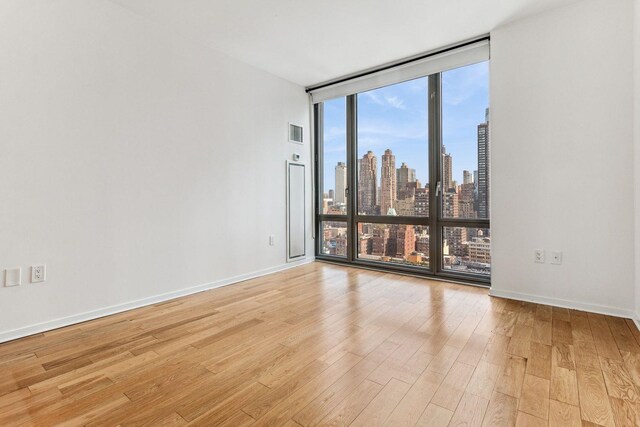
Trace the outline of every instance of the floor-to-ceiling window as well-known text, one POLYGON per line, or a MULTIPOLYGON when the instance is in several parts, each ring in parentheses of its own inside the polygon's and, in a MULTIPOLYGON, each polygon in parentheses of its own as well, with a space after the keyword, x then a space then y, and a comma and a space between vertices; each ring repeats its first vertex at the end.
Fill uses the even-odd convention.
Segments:
MULTIPOLYGON (((448 58, 441 70, 389 83, 388 74, 384 85, 374 79, 370 85, 359 83, 347 95, 329 96, 314 104, 316 157, 318 257, 359 264, 485 283, 489 281, 491 269, 489 142, 489 74, 488 60, 474 56, 458 65, 449 59, 455 52, 447 52, 448 58)), ((434 60, 426 69, 438 67, 440 63, 434 60)))
POLYGON ((416 79, 356 94, 357 118, 357 165, 355 169, 357 176, 357 248, 356 259, 417 267, 427 270, 430 266, 429 253, 429 194, 428 77, 416 79))
POLYGON ((318 147, 318 168, 317 186, 320 197, 318 209, 321 219, 319 223, 319 254, 344 258, 347 256, 348 235, 347 216, 349 201, 347 190, 347 150, 346 127, 346 97, 340 97, 322 103, 316 106, 316 120, 320 128, 316 130, 316 134, 322 142, 318 147))

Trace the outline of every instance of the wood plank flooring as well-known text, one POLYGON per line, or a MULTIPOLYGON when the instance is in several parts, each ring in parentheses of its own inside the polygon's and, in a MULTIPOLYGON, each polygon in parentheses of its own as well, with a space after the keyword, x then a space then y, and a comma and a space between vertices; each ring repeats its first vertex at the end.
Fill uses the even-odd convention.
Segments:
POLYGON ((325 426, 640 426, 640 334, 630 320, 490 297, 484 289, 315 262, 280 273, 10 342, 0 345, 0 426, 27 425, 80 425, 325 426))

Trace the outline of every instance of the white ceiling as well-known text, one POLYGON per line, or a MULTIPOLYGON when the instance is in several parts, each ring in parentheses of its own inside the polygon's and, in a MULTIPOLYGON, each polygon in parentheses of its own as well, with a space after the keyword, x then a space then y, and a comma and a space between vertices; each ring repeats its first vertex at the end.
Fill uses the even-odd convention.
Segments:
POLYGON ((166 27, 168 31, 196 40, 237 59, 304 86, 311 85, 488 33, 493 29, 510 21, 574 2, 578 0, 275 0, 110 0, 166 27))

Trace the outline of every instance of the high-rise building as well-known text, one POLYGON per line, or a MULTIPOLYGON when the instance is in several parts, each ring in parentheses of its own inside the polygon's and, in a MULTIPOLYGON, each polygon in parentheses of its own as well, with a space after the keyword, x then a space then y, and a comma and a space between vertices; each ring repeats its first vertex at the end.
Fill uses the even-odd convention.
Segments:
POLYGON ((364 255, 371 254, 373 241, 372 240, 372 236, 368 235, 363 235, 358 237, 359 246, 358 244, 359 250, 358 254, 360 255, 364 255))
POLYGON ((418 236, 416 240, 416 251, 423 254, 423 255, 428 256, 430 251, 430 237, 428 234, 424 233, 418 236))
POLYGON ((478 125, 477 130, 478 158, 478 177, 477 181, 478 189, 478 218, 490 218, 490 150, 489 117, 489 110, 487 107, 486 112, 486 122, 478 125))
POLYGON ((473 176, 470 171, 466 170, 463 170, 463 184, 468 184, 473 183, 473 176))
POLYGON ((403 190, 398 189, 398 196, 395 208, 397 215, 402 216, 415 216, 415 195, 417 190, 420 191, 420 183, 421 182, 417 181, 407 183, 405 189, 403 190))
POLYGON ((387 241, 387 245, 385 249, 385 255, 389 257, 396 257, 397 247, 398 242, 397 238, 398 234, 398 225, 391 225, 389 228, 389 237, 387 241))
POLYGON ((397 185, 396 178, 395 157, 390 149, 387 149, 382 157, 381 178, 380 209, 380 215, 387 215, 390 209, 394 208, 394 204, 397 196, 397 185))
POLYGON ((443 195, 444 196, 443 205, 443 216, 446 218, 459 218, 459 197, 458 192, 457 194, 455 190, 445 191, 443 195))
POLYGON ((415 216, 415 197, 405 197, 407 198, 400 199, 396 201, 396 206, 394 209, 397 216, 415 216))
POLYGON ((471 239, 467 242, 468 250, 469 262, 472 263, 491 264, 490 238, 483 236, 480 231, 480 236, 471 239))
POLYGON ((474 208, 476 212, 476 216, 477 215, 478 209, 478 172, 476 169, 473 173, 474 181, 474 208))
POLYGON ((396 240, 395 255, 396 257, 405 258, 412 254, 416 249, 416 241, 415 230, 413 225, 395 225, 393 226, 396 230, 396 240))
POLYGON ((468 229, 465 227, 443 227, 443 238, 448 242, 449 248, 449 254, 461 257, 465 256, 465 253, 468 248, 467 244, 468 236, 468 229))
MULTIPOLYGON (((458 256, 463 256, 464 252, 463 244, 467 241, 467 228, 463 227, 444 227, 443 232, 443 238, 447 241, 450 248, 450 254, 458 256)), ((444 199, 443 214, 445 218, 456 218, 460 217, 459 204, 459 194, 453 190, 444 193, 444 199)))
POLYGON ((429 189, 428 184, 423 188, 417 188, 415 194, 414 206, 414 210, 415 216, 425 217, 429 217, 429 189))
POLYGON ((335 168, 335 188, 334 203, 339 204, 346 204, 346 196, 345 191, 347 184, 347 170, 345 162, 338 162, 335 168))
POLYGON ((376 225, 373 230, 372 237, 371 250, 371 254, 379 256, 385 256, 387 251, 387 245, 389 238, 389 230, 386 226, 382 225, 376 225))
POLYGON ((454 188, 453 179, 452 160, 452 156, 446 153, 446 148, 442 145, 442 167, 443 191, 446 192, 454 188))
POLYGON ((343 256, 347 256, 347 238, 346 234, 339 234, 335 239, 335 251, 336 252, 331 255, 343 256))
POLYGON ((404 198, 404 192, 407 188, 409 184, 416 181, 416 174, 415 169, 409 168, 404 162, 400 165, 402 166, 396 170, 397 192, 397 200, 404 198))
POLYGON ((377 186, 377 159, 372 151, 368 151, 359 162, 360 164, 358 191, 358 212, 365 214, 376 214, 377 186))
POLYGON ((463 184, 459 186, 458 195, 459 193, 459 218, 476 218, 474 195, 474 182, 469 182, 463 184))

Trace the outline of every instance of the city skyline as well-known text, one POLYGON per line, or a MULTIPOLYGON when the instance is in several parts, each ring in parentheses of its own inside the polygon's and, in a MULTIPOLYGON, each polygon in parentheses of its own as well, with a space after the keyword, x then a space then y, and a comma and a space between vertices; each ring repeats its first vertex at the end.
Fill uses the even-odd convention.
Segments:
MULTIPOLYGON (((424 202, 428 200, 429 183, 420 181, 417 177, 415 169, 405 162, 397 162, 396 157, 392 150, 387 148, 380 157, 381 163, 378 163, 378 156, 371 150, 358 159, 357 194, 358 213, 368 215, 428 216, 428 209, 424 209, 424 202)), ((454 156, 442 148, 442 175, 441 179, 445 217, 474 218, 489 218, 490 196, 489 158, 490 150, 489 137, 490 117, 489 108, 485 108, 485 121, 476 125, 476 149, 478 170, 462 170, 462 181, 453 180, 454 156)), ((346 214, 346 200, 344 189, 347 183, 346 174, 347 168, 344 162, 338 162, 335 167, 335 181, 342 191, 336 193, 332 188, 324 192, 324 200, 323 213, 346 214)))
MULTIPOLYGON (((357 213, 361 215, 399 216, 408 218, 429 216, 430 194, 433 185, 420 183, 412 166, 403 161, 398 167, 395 154, 388 147, 380 157, 380 165, 378 169, 378 156, 372 151, 366 152, 358 161, 357 213)), ((441 154, 442 175, 441 180, 441 211, 444 218, 489 219, 490 193, 489 158, 490 150, 489 126, 489 109, 485 108, 485 121, 476 125, 476 148, 478 169, 473 171, 463 170, 461 182, 453 180, 453 165, 456 159, 443 148, 441 154)), ((430 268, 430 234, 428 225, 371 223, 361 220, 357 222, 358 237, 355 242, 358 258, 369 260, 405 264, 430 268)), ((442 268, 484 275, 491 274, 491 244, 490 229, 464 226, 443 226, 442 231, 442 268)), ((322 240, 322 253, 346 257, 348 248, 347 221, 330 221, 323 223, 322 240)), ((346 199, 340 199, 331 188, 323 199, 322 210, 325 214, 347 214, 346 199)), ((335 167, 335 180, 340 188, 346 184, 346 165, 339 161, 335 167)))
MULTIPOLYGON (((358 159, 369 151, 375 151, 380 160, 385 149, 390 148, 396 157, 399 166, 403 161, 416 171, 416 177, 424 186, 428 181, 428 142, 427 81, 426 77, 358 94, 358 159)), ((447 150, 455 159, 452 168, 453 180, 463 183, 463 170, 474 171, 478 168, 477 162, 476 125, 485 121, 485 109, 489 106, 488 89, 488 62, 482 62, 442 73, 442 141, 447 150)), ((339 162, 346 162, 346 107, 344 97, 324 102, 324 192, 335 188, 334 166, 339 162)))
MULTIPOLYGON (((363 219, 357 221, 357 239, 353 242, 358 259, 405 264, 430 268, 432 245, 429 226, 417 223, 409 218, 431 216, 430 208, 436 183, 429 183, 428 78, 422 78, 357 94, 357 165, 346 165, 346 107, 344 98, 324 102, 323 193, 322 213, 328 214, 347 215, 347 199, 344 195, 348 171, 356 172, 356 214, 406 217, 410 223, 369 223, 363 219)), ((440 117, 442 130, 439 188, 442 192, 439 200, 442 218, 489 219, 490 195, 489 157, 490 153, 489 112, 487 62, 441 73, 442 113, 440 117)), ((440 226, 442 231, 439 253, 442 258, 441 268, 489 276, 491 268, 491 229, 466 226, 440 226)), ((323 221, 322 230, 322 252, 330 255, 346 256, 349 242, 347 221, 323 221)))

